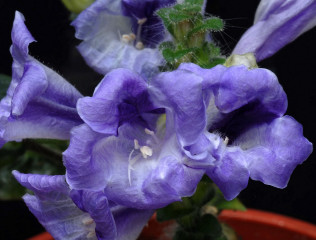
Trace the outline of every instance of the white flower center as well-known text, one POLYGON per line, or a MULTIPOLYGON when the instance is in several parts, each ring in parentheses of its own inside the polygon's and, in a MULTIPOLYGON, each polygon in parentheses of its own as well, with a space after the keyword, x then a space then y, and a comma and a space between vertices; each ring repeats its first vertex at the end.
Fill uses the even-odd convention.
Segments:
MULTIPOLYGON (((153 154, 153 148, 149 145, 151 145, 152 141, 146 141, 146 145, 143 146, 139 145, 139 141, 136 139, 134 139, 134 149, 130 152, 128 160, 129 164, 128 165, 128 178, 130 186, 131 184, 131 171, 134 170, 133 165, 142 157, 143 159, 147 159, 147 158, 152 156, 153 154), (133 157, 135 150, 140 150, 138 151, 142 154, 137 154, 137 155, 133 157)), ((157 145, 158 142, 158 139, 154 132, 146 128, 144 130, 147 135, 151 136, 154 141, 157 145)))

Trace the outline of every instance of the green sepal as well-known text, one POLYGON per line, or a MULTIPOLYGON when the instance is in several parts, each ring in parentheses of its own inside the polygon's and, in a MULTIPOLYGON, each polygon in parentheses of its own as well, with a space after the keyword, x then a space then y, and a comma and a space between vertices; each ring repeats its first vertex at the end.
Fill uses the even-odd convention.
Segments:
POLYGON ((162 42, 159 46, 159 50, 162 51, 165 49, 167 49, 174 50, 175 48, 175 46, 173 42, 171 41, 165 41, 167 42, 162 42))
MULTIPOLYGON (((192 15, 183 13, 184 12, 178 11, 171 11, 169 15, 169 17, 170 21, 174 24, 176 24, 180 22, 186 21, 190 21, 192 19, 192 15)), ((175 31, 177 28, 177 26, 175 26, 175 31)))
POLYGON ((215 196, 209 203, 209 205, 214 206, 219 210, 229 209, 231 210, 235 210, 246 211, 246 208, 241 202, 238 198, 236 198, 230 201, 225 200, 224 196, 218 188, 216 188, 216 192, 215 196))
POLYGON ((208 51, 210 56, 213 57, 215 57, 220 56, 221 52, 220 48, 218 47, 213 43, 208 43, 207 46, 208 51))
POLYGON ((204 0, 185 0, 185 3, 193 5, 197 5, 202 6, 204 2, 204 0))
POLYGON ((157 9, 156 13, 162 20, 164 24, 164 25, 170 33, 170 34, 174 35, 173 28, 174 28, 173 23, 170 19, 169 14, 173 11, 172 8, 162 8, 158 10, 157 9))
POLYGON ((189 55, 193 54, 195 49, 190 48, 188 49, 178 50, 174 51, 173 49, 167 48, 162 51, 163 56, 167 62, 175 63, 182 58, 189 58, 187 60, 183 59, 183 62, 188 62, 190 56, 189 55))
POLYGON ((1 74, 0 75, 0 99, 1 99, 6 96, 6 93, 11 81, 11 77, 7 75, 1 74))
POLYGON ((210 31, 222 31, 224 27, 224 22, 219 18, 214 17, 206 19, 202 24, 201 24, 192 29, 188 34, 188 38, 200 33, 204 33, 210 31))

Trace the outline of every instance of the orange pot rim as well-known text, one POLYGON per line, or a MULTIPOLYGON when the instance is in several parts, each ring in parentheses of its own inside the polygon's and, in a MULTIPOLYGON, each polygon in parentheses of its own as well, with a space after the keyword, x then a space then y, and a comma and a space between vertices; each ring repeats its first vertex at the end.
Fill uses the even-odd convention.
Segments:
POLYGON ((241 221, 246 223, 249 222, 253 222, 264 225, 273 227, 286 229, 289 231, 305 235, 313 239, 316 239, 316 225, 311 224, 307 222, 301 220, 275 213, 258 210, 252 209, 248 209, 245 211, 223 210, 219 216, 220 221, 225 222, 223 223, 228 223, 232 221, 241 221))

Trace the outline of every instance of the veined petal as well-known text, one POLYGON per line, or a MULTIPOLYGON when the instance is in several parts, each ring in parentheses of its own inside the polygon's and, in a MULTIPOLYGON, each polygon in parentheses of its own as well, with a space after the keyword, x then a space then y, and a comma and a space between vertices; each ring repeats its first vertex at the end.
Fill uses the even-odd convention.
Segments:
POLYGON ((53 176, 29 174, 22 174, 14 170, 13 174, 20 183, 22 185, 33 191, 35 195, 26 194, 23 198, 29 209, 37 218, 39 221, 56 240, 76 240, 97 239, 94 233, 95 225, 93 220, 90 225, 86 223, 91 219, 89 214, 82 211, 75 205, 69 196, 69 192, 70 190, 66 184, 64 176, 53 176))
POLYGON ((132 33, 131 30, 132 26, 130 18, 122 15, 122 13, 117 10, 117 6, 114 4, 121 4, 121 1, 108 1, 101 0, 97 1, 80 14, 72 24, 76 29, 76 37, 84 41, 78 46, 79 51, 85 59, 88 65, 90 66, 100 73, 105 74, 111 70, 117 68, 122 67, 130 69, 142 74, 144 76, 149 77, 158 71, 158 66, 164 60, 158 49, 145 48, 141 50, 136 49, 132 42, 128 43, 124 43, 121 38, 124 34, 128 35, 132 33), (107 3, 111 8, 109 11, 107 3), (112 3, 115 7, 111 7, 112 3))
POLYGON ((20 12, 16 11, 15 15, 15 19, 13 23, 13 28, 11 33, 12 45, 10 50, 13 57, 17 62, 22 63, 27 59, 29 55, 28 54, 29 50, 28 49, 29 44, 35 41, 36 41, 28 30, 24 23, 25 19, 23 15, 20 12))
POLYGON ((167 112, 167 118, 170 118, 174 120, 173 126, 178 136, 180 142, 183 147, 194 144, 196 140, 203 131, 206 125, 206 119, 205 106, 202 89, 203 78, 193 73, 182 70, 175 70, 177 71, 163 73, 159 74, 151 83, 149 90, 152 97, 160 106, 171 110, 167 112), (168 116, 170 112, 171 116, 168 116))
POLYGON ((12 32, 12 43, 11 52, 13 57, 12 74, 12 80, 7 92, 7 96, 2 99, 0 105, 0 138, 2 142, 13 141, 19 141, 25 138, 38 138, 69 139, 69 132, 71 128, 82 123, 82 121, 77 113, 75 106, 78 99, 82 96, 75 88, 59 75, 39 62, 28 54, 28 44, 34 40, 24 24, 24 18, 21 13, 17 12, 14 22, 12 32))
POLYGON ((142 77, 128 69, 116 69, 107 74, 105 77, 96 88, 93 97, 86 97, 78 100, 77 109, 80 116, 94 131, 106 134, 117 135, 117 128, 125 122, 131 122, 140 117, 142 113, 148 112, 155 109, 151 101, 150 100, 147 88, 147 84, 142 77))
POLYGON ((260 112, 263 111, 280 116, 285 113, 287 106, 287 100, 285 92, 279 83, 276 76, 269 70, 259 68, 250 70, 241 64, 240 66, 234 66, 226 69, 221 76, 220 86, 216 95, 215 96, 215 105, 224 113, 228 113, 240 108, 243 106, 252 102, 259 101, 256 111, 257 111, 261 108, 260 112))
POLYGON ((141 125, 137 124, 131 125, 127 123, 120 126, 118 136, 93 135, 93 132, 82 131, 88 125, 84 125, 74 130, 81 130, 74 133, 69 147, 64 154, 65 165, 67 170, 67 180, 72 188, 77 189, 100 191, 104 192, 109 200, 113 201, 121 205, 143 209, 155 209, 166 205, 174 201, 178 201, 184 196, 188 196, 192 195, 198 182, 202 176, 205 170, 193 169, 184 165, 185 155, 181 151, 175 136, 169 138, 164 141, 159 140, 157 136, 154 136, 154 132, 149 132, 141 125))
POLYGON ((86 124, 83 124, 77 127, 76 127, 71 130, 71 135, 69 147, 67 149, 63 154, 63 158, 66 169, 66 177, 68 183, 72 189, 99 190, 103 189, 105 185, 105 180, 103 176, 108 174, 107 168, 103 160, 98 158, 93 157, 94 146, 98 141, 106 136, 100 134, 95 132, 86 124))
POLYGON ((245 155, 241 149, 237 147, 227 147, 222 154, 215 165, 206 169, 206 173, 219 188, 222 192, 226 200, 231 200, 235 198, 240 192, 242 190, 247 187, 249 176, 249 172, 245 155))
POLYGON ((37 217, 40 222, 52 235, 57 240, 85 240, 89 239, 94 240, 135 240, 144 226, 152 215, 155 210, 141 210, 129 208, 114 204, 110 204, 103 192, 70 190, 66 182, 64 176, 53 176, 30 174, 22 174, 15 170, 13 173, 17 180, 24 186, 33 191, 35 195, 26 194, 23 198, 32 213, 37 217))
POLYGON ((244 150, 247 155, 247 159, 250 176, 252 179, 261 181, 266 184, 281 188, 285 188, 295 167, 305 161, 312 151, 312 145, 303 135, 302 126, 289 116, 284 116, 275 119, 270 122, 265 123, 250 129, 246 132, 238 137, 234 143, 234 144, 239 146, 244 150))
POLYGON ((290 0, 286 1, 280 0, 261 0, 260 4, 257 10, 254 24, 242 37, 235 48, 232 54, 243 54, 251 52, 255 54, 257 61, 260 61, 272 55, 281 48, 295 39, 302 34, 316 25, 316 0, 290 0))

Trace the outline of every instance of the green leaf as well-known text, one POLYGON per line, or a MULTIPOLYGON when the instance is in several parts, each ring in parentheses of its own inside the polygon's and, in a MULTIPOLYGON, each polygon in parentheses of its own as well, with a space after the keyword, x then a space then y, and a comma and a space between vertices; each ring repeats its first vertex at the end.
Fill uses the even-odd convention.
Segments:
POLYGON ((6 96, 6 93, 11 81, 11 77, 7 75, 1 74, 0 75, 0 99, 1 99, 6 96))
MULTIPOLYGON (((9 142, 4 145, 0 152, 0 200, 8 200, 19 199, 28 191, 18 183, 13 176, 12 173, 13 170, 17 170, 23 173, 45 174, 52 175, 60 174, 64 174, 65 172, 61 159, 53 159, 54 155, 48 156, 52 152, 42 153, 38 153, 36 148, 29 149, 29 145, 27 143, 23 142, 18 143, 14 142, 9 142)), ((57 149, 54 149, 55 153, 59 153, 58 149, 64 149, 62 146, 64 141, 60 141, 60 143, 54 143, 54 145, 57 149)), ((51 147, 52 143, 49 141, 50 143, 44 146, 44 150, 49 144, 51 147)), ((34 143, 33 147, 38 144, 34 143)), ((42 144, 40 148, 41 150, 42 144)))
POLYGON ((201 181, 198 185, 195 193, 190 199, 190 200, 194 206, 201 207, 211 200, 214 196, 216 191, 214 188, 214 184, 213 184, 210 182, 205 181, 201 181))
POLYGON ((210 214, 205 214, 207 215, 203 215, 200 219, 199 217, 196 231, 204 234, 209 236, 213 238, 217 238, 221 236, 222 234, 222 228, 217 218, 214 216, 210 214))
POLYGON ((181 201, 183 202, 175 202, 163 208, 157 210, 157 220, 160 221, 164 221, 172 219, 177 219, 187 215, 191 213, 196 210, 194 206, 193 206, 188 198, 185 198, 181 201))

